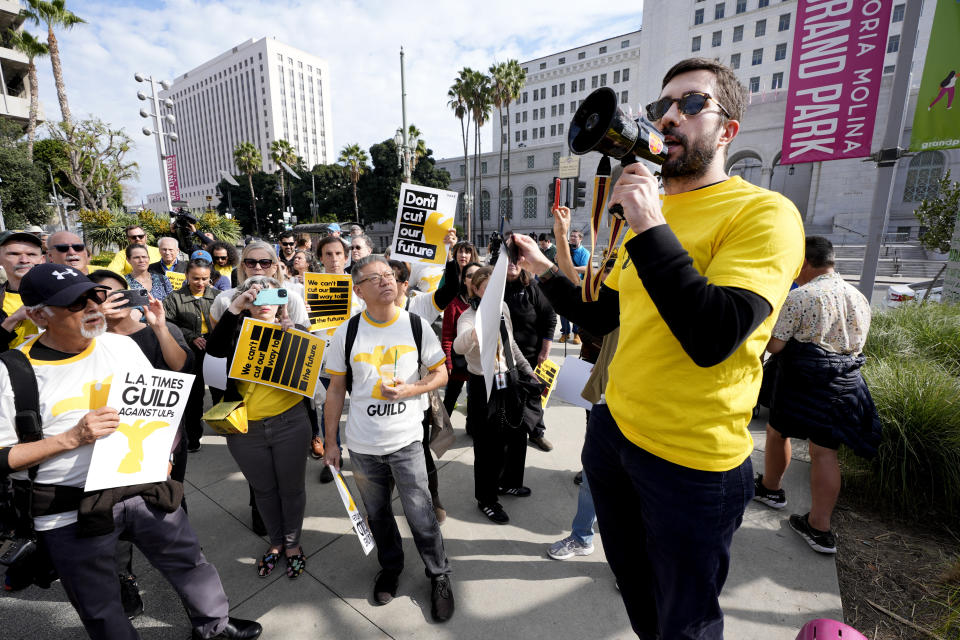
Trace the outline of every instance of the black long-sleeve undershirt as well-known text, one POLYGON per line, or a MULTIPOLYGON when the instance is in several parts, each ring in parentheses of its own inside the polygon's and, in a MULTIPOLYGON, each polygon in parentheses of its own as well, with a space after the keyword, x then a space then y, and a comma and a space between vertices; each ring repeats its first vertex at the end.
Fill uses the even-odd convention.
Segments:
MULTIPOLYGON (((632 238, 624 245, 629 257, 628 269, 633 265, 661 316, 686 353, 698 366, 709 367, 721 363, 733 354, 740 346, 772 312, 772 307, 763 297, 741 288, 712 285, 694 268, 692 259, 667 225, 660 225, 632 238)), ((583 303, 579 287, 560 275, 541 283, 541 288, 560 315, 598 335, 604 335, 620 325, 619 292, 603 285, 596 303, 583 303)))

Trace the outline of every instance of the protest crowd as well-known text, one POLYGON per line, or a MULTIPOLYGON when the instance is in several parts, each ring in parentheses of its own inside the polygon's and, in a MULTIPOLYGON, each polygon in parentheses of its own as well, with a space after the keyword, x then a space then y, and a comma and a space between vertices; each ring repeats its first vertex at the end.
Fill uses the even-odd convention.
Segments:
MULTIPOLYGON (((192 230, 190 247, 164 236, 153 245, 142 227, 126 228, 127 243, 106 268, 96 269, 83 239, 70 232, 10 231, 0 236, 0 263, 6 274, 0 330, 0 471, 4 480, 0 526, 11 543, 33 545, 5 568, 4 588, 12 592, 60 579, 90 638, 137 638, 131 620, 149 607, 138 590, 132 545, 137 546, 183 600, 195 638, 257 638, 263 630, 258 622, 233 617, 217 569, 203 556, 182 486, 207 436, 220 433, 250 489, 250 527, 266 540, 249 575, 300 577, 309 563, 301 544, 308 482, 342 483, 348 470, 362 511, 353 521, 359 538, 375 548, 378 568, 369 570, 373 602, 384 606, 396 597, 405 562, 392 499, 396 489, 429 585, 432 619, 441 623, 454 617, 457 565, 445 552, 441 525, 448 518, 435 463, 453 440, 449 414, 464 403, 474 454, 474 495, 479 515, 503 525, 528 495, 551 488, 527 485, 524 476, 528 445, 549 453, 551 429, 584 429, 584 424, 545 424, 542 398, 556 374, 549 357, 555 339, 578 350, 587 405, 579 494, 569 535, 542 550, 555 561, 590 555, 599 534, 633 631, 641 638, 723 638, 719 597, 729 570, 731 541, 752 498, 776 509, 787 505, 781 480, 790 458, 789 437, 812 440, 814 509, 789 517, 789 524, 816 552, 836 553, 829 519, 840 486, 835 450, 844 443, 866 457, 875 454, 880 427, 859 371, 870 306, 835 274, 829 241, 804 237, 802 219, 789 199, 724 173, 725 150, 740 129, 746 93, 730 69, 712 60, 687 59, 671 68, 646 116, 663 133, 667 157, 657 177, 641 162, 615 170, 606 205, 622 206, 625 233, 592 253, 566 207, 553 206, 554 229, 534 237, 505 233, 504 245, 485 255, 452 228, 457 195, 407 184, 429 211, 444 211, 443 194, 454 197, 432 255, 414 256, 397 244, 382 254, 359 225, 328 224, 324 234, 283 233, 233 246, 192 230), (763 383, 771 414, 764 474, 753 474, 749 426, 763 383), (110 466, 146 468, 151 460, 162 466, 160 477, 121 483, 110 466), (134 414, 128 390, 158 398, 181 387, 180 399, 134 414), (858 412, 838 422, 814 409, 853 396, 858 412), (146 435, 167 428, 169 446, 158 454, 146 435), (124 384, 123 407, 108 402, 124 384), (765 352, 778 354, 765 372, 765 352)), ((324 499, 341 500, 332 484, 324 499)))

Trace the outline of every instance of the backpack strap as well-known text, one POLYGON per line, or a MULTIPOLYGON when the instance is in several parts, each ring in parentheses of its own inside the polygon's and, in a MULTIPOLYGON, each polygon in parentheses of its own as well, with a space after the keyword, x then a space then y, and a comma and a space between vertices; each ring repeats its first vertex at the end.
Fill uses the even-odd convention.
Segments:
POLYGON ((361 314, 357 313, 349 319, 345 341, 346 386, 347 392, 351 392, 353 378, 352 374, 351 355, 352 349, 357 336, 361 314))
POLYGON ((501 314, 499 329, 504 356, 506 365, 508 370, 513 370, 516 366, 509 335, 506 326, 505 318, 501 314))
POLYGON ((417 352, 417 375, 420 375, 420 370, 422 367, 422 360, 421 351, 422 347, 423 327, 422 319, 417 314, 409 313, 411 327, 417 352))
MULTIPOLYGON (((7 367, 9 380, 14 393, 14 400, 16 413, 14 419, 15 429, 20 443, 34 442, 43 439, 42 424, 39 406, 39 391, 35 373, 26 355, 21 351, 16 349, 0 353, 0 361, 7 367)), ((39 464, 28 469, 28 474, 31 481, 35 479, 38 472, 39 464)))

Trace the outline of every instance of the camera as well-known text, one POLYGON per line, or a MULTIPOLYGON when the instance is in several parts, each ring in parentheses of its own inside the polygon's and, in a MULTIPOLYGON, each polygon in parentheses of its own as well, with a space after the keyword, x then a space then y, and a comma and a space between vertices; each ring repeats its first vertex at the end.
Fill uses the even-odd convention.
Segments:
POLYGON ((188 230, 190 225, 196 225, 197 219, 184 208, 180 208, 171 213, 174 218, 174 225, 179 229, 188 230))
POLYGON ((29 538, 21 537, 14 537, 3 541, 0 545, 0 564, 10 567, 17 564, 31 555, 36 549, 36 545, 35 541, 29 538))
POLYGON ((495 264, 499 256, 500 250, 503 242, 503 238, 499 232, 495 231, 491 233, 489 241, 490 264, 495 264))

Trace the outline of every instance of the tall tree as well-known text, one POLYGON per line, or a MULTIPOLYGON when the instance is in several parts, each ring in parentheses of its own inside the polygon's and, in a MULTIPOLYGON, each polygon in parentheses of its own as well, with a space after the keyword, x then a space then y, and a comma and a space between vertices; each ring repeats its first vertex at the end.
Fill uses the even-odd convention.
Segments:
POLYGON ((285 171, 280 164, 282 162, 288 165, 295 164, 297 159, 297 155, 292 146, 286 139, 277 139, 270 143, 270 156, 273 162, 277 164, 277 172, 280 178, 280 182, 281 204, 285 196, 285 171))
POLYGON ((47 41, 57 93, 63 119, 68 125, 72 125, 72 118, 66 92, 58 43, 54 30, 55 26, 67 31, 77 24, 86 22, 64 6, 66 0, 26 0, 27 7, 23 12, 24 16, 38 25, 42 24, 46 26, 48 31, 47 41))
MULTIPOLYGON (((397 162, 397 146, 393 137, 368 148, 373 168, 361 176, 359 198, 363 202, 364 218, 367 223, 395 219, 402 180, 402 171, 397 162)), ((450 182, 450 175, 445 169, 437 169, 430 148, 414 169, 412 179, 414 184, 446 190, 450 182)), ((321 190, 318 183, 318 195, 321 190)))
POLYGON ((47 129, 51 138, 57 141, 67 150, 70 160, 67 176, 77 193, 80 208, 95 207, 101 209, 108 209, 110 201, 114 200, 121 183, 137 176, 137 163, 125 159, 132 147, 132 140, 123 129, 114 129, 99 119, 92 118, 71 124, 64 121, 48 124, 47 129))
POLYGON ((464 176, 465 184, 463 193, 464 197, 464 227, 467 231, 467 237, 471 237, 472 203, 472 192, 470 186, 470 174, 468 158, 469 148, 469 135, 471 118, 468 106, 469 94, 469 80, 474 72, 468 67, 464 67, 459 73, 453 84, 448 91, 448 106, 460 121, 464 151, 464 176))
POLYGON ((260 228, 256 205, 256 198, 253 183, 253 177, 254 173, 262 171, 262 155, 258 148, 251 142, 246 141, 238 144, 234 150, 234 161, 238 171, 247 175, 250 194, 250 205, 253 216, 255 229, 258 236, 260 233, 260 228))
MULTIPOLYGON (((492 97, 490 77, 479 71, 475 71, 470 80, 470 91, 469 104, 470 112, 474 122, 474 202, 478 202, 482 184, 482 162, 480 158, 482 150, 481 135, 481 128, 488 121, 492 111, 492 97)), ((481 237, 483 234, 483 217, 481 213, 480 217, 481 237)), ((472 234, 468 234, 471 242, 477 243, 477 239, 472 234)))
POLYGON ((411 157, 411 172, 415 171, 418 161, 428 154, 428 150, 423 139, 421 131, 413 124, 408 125, 408 143, 416 141, 413 147, 411 157))
POLYGON ((30 102, 27 132, 28 141, 27 148, 28 157, 32 160, 39 104, 37 71, 34 59, 49 54, 49 47, 27 31, 8 30, 11 47, 24 54, 28 59, 28 73, 30 97, 30 102))
POLYGON ((9 119, 0 119, 0 174, 3 178, 0 188, 0 200, 2 200, 3 215, 7 228, 14 229, 33 224, 44 225, 50 217, 51 209, 45 205, 48 191, 47 182, 41 168, 28 159, 25 147, 21 142, 23 131, 21 125, 9 119))
MULTIPOLYGON (((510 181, 512 166, 509 161, 511 153, 511 148, 512 144, 510 126, 510 104, 519 99, 526 82, 526 70, 522 68, 516 59, 512 59, 507 62, 508 68, 508 91, 505 99, 505 103, 507 114, 507 140, 508 148, 507 155, 508 159, 507 168, 507 183, 506 188, 508 194, 512 194, 510 185, 510 181)), ((498 207, 499 221, 501 228, 503 214, 499 205, 500 200, 498 196, 498 207)), ((510 206, 512 210, 512 201, 510 206)))
MULTIPOLYGON (((503 159, 504 136, 503 131, 503 110, 507 102, 510 90, 510 69, 507 62, 494 63, 489 69, 491 81, 491 96, 493 104, 497 109, 501 132, 498 159, 498 219, 501 215, 499 204, 499 195, 502 191, 503 159)), ((482 226, 482 215, 481 217, 481 228, 482 226)))
POLYGON ((362 174, 366 171, 367 167, 368 157, 367 152, 360 148, 359 144, 346 145, 341 151, 337 161, 347 167, 351 180, 353 191, 354 212, 355 220, 362 224, 359 214, 359 210, 357 194, 357 185, 362 174))

